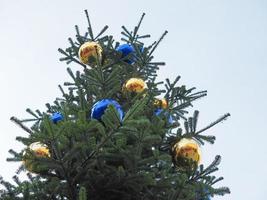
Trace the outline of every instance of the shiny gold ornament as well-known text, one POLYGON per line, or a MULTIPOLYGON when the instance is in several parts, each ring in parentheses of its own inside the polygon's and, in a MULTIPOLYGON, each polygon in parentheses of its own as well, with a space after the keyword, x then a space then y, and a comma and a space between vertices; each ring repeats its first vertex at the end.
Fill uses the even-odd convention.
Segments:
POLYGON ((123 90, 127 90, 126 91, 139 93, 143 92, 147 87, 146 83, 141 79, 139 78, 132 78, 128 80, 124 86, 123 90))
POLYGON ((168 103, 166 99, 164 98, 162 99, 156 99, 154 103, 155 106, 165 109, 168 107, 168 103))
POLYGON ((194 140, 192 139, 183 138, 172 147, 172 153, 174 164, 178 167, 192 167, 188 164, 194 164, 198 165, 200 163, 201 155, 199 144, 194 140))
MULTIPOLYGON (((51 155, 47 146, 46 145, 39 142, 34 142, 28 147, 29 151, 30 151, 37 157, 51 157, 51 155)), ((26 158, 30 155, 27 155, 27 153, 24 153, 24 157, 23 162, 24 165, 27 170, 34 173, 38 173, 44 170, 46 170, 46 168, 42 167, 39 166, 34 159, 26 158)))
POLYGON ((84 64, 95 65, 97 60, 101 61, 102 57, 102 51, 103 51, 101 46, 96 42, 84 42, 86 43, 82 44, 80 48, 78 53, 80 61, 84 64))
POLYGON ((43 144, 39 142, 35 142, 33 143, 29 146, 29 149, 34 152, 34 154, 38 157, 49 157, 51 156, 48 148, 47 145, 43 144))

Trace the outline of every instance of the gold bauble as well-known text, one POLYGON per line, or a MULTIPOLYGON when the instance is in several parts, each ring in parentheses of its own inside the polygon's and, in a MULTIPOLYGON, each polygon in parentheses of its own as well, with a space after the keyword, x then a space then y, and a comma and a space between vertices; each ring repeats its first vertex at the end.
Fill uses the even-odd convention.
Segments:
POLYGON ((166 99, 164 98, 162 99, 156 99, 154 103, 155 106, 165 109, 168 107, 168 103, 166 99))
POLYGON ((176 163, 175 164, 179 167, 180 164, 183 168, 186 163, 190 163, 190 161, 194 161, 192 162, 198 165, 200 163, 201 155, 199 144, 194 140, 192 139, 183 138, 175 144, 174 144, 172 148, 172 152, 173 158, 176 163))
MULTIPOLYGON (((51 157, 51 155, 47 146, 46 145, 39 142, 33 142, 28 148, 28 150, 32 152, 36 157, 51 157)), ((36 173, 38 173, 42 171, 47 169, 47 168, 39 166, 34 159, 26 158, 30 155, 26 155, 26 153, 24 153, 23 163, 26 169, 31 172, 36 173)))
POLYGON ((130 92, 134 92, 139 93, 143 92, 147 87, 146 83, 141 79, 139 78, 132 78, 128 80, 124 86, 124 89, 130 92))
POLYGON ((101 46, 96 42, 86 42, 80 46, 78 54, 79 56, 80 61, 84 64, 94 65, 98 62, 95 61, 99 60, 101 63, 102 55, 102 51, 103 51, 101 46))

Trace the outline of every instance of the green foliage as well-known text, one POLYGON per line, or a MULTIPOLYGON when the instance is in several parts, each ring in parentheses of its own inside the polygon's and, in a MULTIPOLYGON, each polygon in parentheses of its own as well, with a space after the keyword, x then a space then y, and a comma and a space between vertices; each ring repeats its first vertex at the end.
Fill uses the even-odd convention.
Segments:
POLYGON ((10 118, 28 134, 24 137, 16 137, 17 140, 26 146, 19 152, 10 149, 11 156, 8 161, 23 161, 17 173, 28 170, 25 159, 31 162, 35 168, 31 170, 36 174, 27 173, 28 180, 21 181, 14 175, 14 184, 7 182, 0 178, 0 184, 5 188, 0 191, 0 199, 7 200, 37 199, 82 200, 141 200, 203 200, 214 195, 223 195, 230 192, 228 188, 224 187, 215 188, 214 184, 222 180, 222 176, 218 178, 212 174, 217 171, 221 159, 218 155, 213 162, 206 168, 202 165, 181 170, 173 160, 170 148, 182 138, 193 138, 202 146, 205 142, 214 143, 215 136, 205 135, 205 131, 227 118, 228 113, 204 128, 197 130, 199 112, 195 111, 192 117, 187 116, 189 107, 193 106, 194 101, 207 95, 207 91, 195 91, 197 88, 179 85, 180 75, 172 83, 168 78, 165 82, 156 82, 157 71, 164 63, 154 61, 153 53, 168 32, 166 30, 159 39, 150 45, 146 45, 142 40, 149 37, 149 34, 140 35, 139 32, 145 13, 132 31, 122 25, 122 41, 131 44, 135 50, 134 58, 135 62, 131 65, 126 62, 127 57, 121 58, 121 54, 115 50, 119 43, 114 41, 112 36, 104 35, 109 26, 105 26, 97 35, 93 31, 88 14, 85 10, 88 27, 85 34, 81 34, 78 26, 75 26, 76 34, 76 39, 69 38, 69 47, 58 51, 64 56, 60 59, 68 64, 73 62, 79 64, 84 71, 73 72, 70 68, 66 69, 72 80, 64 83, 64 86, 58 85, 63 97, 57 98, 52 104, 46 103, 47 110, 43 112, 26 109, 31 118, 21 120, 15 117, 10 118), (96 66, 91 68, 79 61, 78 55, 79 47, 86 41, 96 41, 103 47, 103 58, 96 66), (125 112, 122 122, 114 106, 109 106, 99 121, 90 118, 92 106, 99 100, 105 98, 111 98, 119 102, 125 112), (146 81, 148 88, 142 93, 137 94, 123 91, 123 84, 131 77, 138 77, 146 81), (47 158, 37 156, 27 150, 28 146, 34 142, 41 142, 48 147, 51 157, 47 158), (154 101, 160 96, 167 100, 169 105, 164 111, 167 115, 156 116, 154 101), (56 124, 52 122, 49 116, 55 112, 62 112, 64 119, 56 124), (166 85, 164 90, 158 89, 161 84, 166 85), (170 115, 175 123, 167 121, 170 115), (25 124, 30 122, 30 128, 25 124))
POLYGON ((79 200, 87 200, 86 189, 85 187, 81 187, 80 191, 79 192, 79 200))

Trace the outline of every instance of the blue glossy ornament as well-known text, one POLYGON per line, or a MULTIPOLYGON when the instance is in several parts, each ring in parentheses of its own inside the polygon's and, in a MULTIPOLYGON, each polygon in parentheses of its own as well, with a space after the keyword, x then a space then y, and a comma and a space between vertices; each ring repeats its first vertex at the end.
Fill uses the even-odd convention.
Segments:
POLYGON ((63 120, 63 116, 60 112, 56 112, 54 113, 53 113, 51 117, 50 117, 54 124, 55 123, 56 123, 62 120, 63 120))
POLYGON ((100 120, 106 109, 109 105, 113 105, 117 111, 119 113, 120 121, 122 121, 124 114, 124 113, 122 109, 120 104, 116 101, 112 99, 104 99, 95 103, 92 108, 91 113, 91 118, 95 119, 100 120))
MULTIPOLYGON (((122 58, 126 57, 127 56, 131 53, 134 53, 135 51, 134 47, 128 44, 123 44, 119 46, 115 49, 118 51, 122 53, 122 58)), ((132 64, 134 62, 134 58, 129 59, 123 60, 129 64, 132 64)))
POLYGON ((163 111, 164 113, 164 114, 167 118, 169 115, 168 122, 170 124, 174 123, 173 122, 173 120, 172 116, 167 113, 167 112, 160 108, 159 108, 155 110, 155 115, 159 116, 163 111))

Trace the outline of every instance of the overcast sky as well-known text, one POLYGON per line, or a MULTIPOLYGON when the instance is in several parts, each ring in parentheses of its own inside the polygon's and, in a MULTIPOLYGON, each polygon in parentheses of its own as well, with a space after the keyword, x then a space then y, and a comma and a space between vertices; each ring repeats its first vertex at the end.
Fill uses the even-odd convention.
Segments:
MULTIPOLYGON (((167 65, 159 71, 159 79, 171 78, 172 80, 178 75, 182 76, 181 83, 186 85, 208 90, 208 96, 196 102, 194 108, 200 110, 199 129, 228 111, 232 114, 231 118, 205 133, 216 135, 217 139, 215 145, 206 145, 202 148, 203 152, 203 163, 209 164, 218 153, 223 157, 218 175, 224 176, 225 180, 220 185, 225 185, 230 187, 233 194, 213 199, 242 200, 265 200, 267 195, 266 181, 267 177, 266 121, 267 101, 267 79, 267 1, 253 0, 169 0, 162 1, 158 0, 136 1, 125 0, 109 1, 86 0, 69 1, 65 0, 51 1, 23 0, 25 1, 0 0, 0 81, 1 87, 0 110, 1 135, 0 146, 0 174, 10 180, 19 164, 8 163, 4 160, 9 156, 8 150, 12 148, 19 151, 22 147, 14 138, 19 135, 26 136, 22 130, 10 122, 9 118, 14 115, 20 118, 27 117, 25 108, 39 109, 44 110, 44 104, 52 101, 61 94, 56 86, 69 79, 66 70, 67 65, 58 61, 60 56, 57 51, 58 47, 65 47, 69 44, 66 38, 75 36, 74 25, 78 23, 83 31, 87 25, 83 10, 88 9, 94 29, 98 32, 105 24, 109 25, 108 34, 114 35, 116 40, 120 40, 121 24, 131 28, 137 23, 143 11, 147 14, 141 29, 141 33, 150 33, 155 41, 167 29, 169 33, 155 53, 155 61, 165 61, 167 65)), ((74 69, 80 69, 75 66, 70 66, 74 69)))

